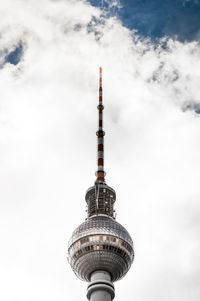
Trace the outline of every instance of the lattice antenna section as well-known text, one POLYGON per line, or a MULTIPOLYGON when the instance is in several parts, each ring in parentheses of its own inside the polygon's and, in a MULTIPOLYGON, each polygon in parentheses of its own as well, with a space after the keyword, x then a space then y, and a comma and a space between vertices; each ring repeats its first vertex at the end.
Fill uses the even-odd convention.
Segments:
POLYGON ((116 195, 115 190, 108 186, 107 184, 103 183, 95 183, 95 186, 93 186, 87 190, 85 198, 88 206, 87 214, 88 212, 88 218, 95 216, 101 215, 105 215, 110 217, 115 218, 115 214, 114 205, 116 199, 116 195))

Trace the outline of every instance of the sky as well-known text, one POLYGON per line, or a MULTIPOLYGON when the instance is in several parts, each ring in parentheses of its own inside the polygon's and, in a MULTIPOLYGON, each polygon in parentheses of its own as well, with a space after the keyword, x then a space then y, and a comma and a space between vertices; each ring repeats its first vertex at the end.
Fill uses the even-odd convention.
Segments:
POLYGON ((90 0, 90 3, 104 9, 111 15, 116 16, 122 21, 123 25, 132 30, 136 30, 140 37, 151 37, 155 42, 161 37, 165 36, 173 38, 183 42, 186 41, 191 41, 197 39, 199 40, 199 33, 200 23, 199 19, 200 13, 200 0, 170 0, 166 1, 158 0, 118 0, 112 1, 106 0, 102 1, 94 0, 90 0))
POLYGON ((199 1, 173 1, 168 1, 161 5, 161 1, 100 1, 66 0, 9 0, 0 2, 0 181, 1 185, 0 194, 0 299, 5 301, 76 300, 86 300, 86 283, 76 278, 67 261, 67 247, 72 231, 86 219, 84 192, 95 182, 96 158, 96 143, 98 88, 98 67, 103 67, 103 86, 105 137, 105 164, 107 184, 115 189, 117 194, 116 208, 117 219, 130 233, 134 241, 135 259, 129 273, 120 281, 115 283, 116 293, 115 300, 142 301, 168 300, 173 301, 198 301, 200 297, 200 202, 199 180, 200 174, 200 116, 200 70, 199 1))

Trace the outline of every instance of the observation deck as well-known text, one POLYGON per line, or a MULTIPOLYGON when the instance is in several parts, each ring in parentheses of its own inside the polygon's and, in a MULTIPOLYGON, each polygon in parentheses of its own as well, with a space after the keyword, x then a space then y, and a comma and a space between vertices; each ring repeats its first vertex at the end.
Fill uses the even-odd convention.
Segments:
POLYGON ((75 274, 81 279, 86 281, 90 281, 90 277, 93 272, 97 270, 103 270, 108 272, 111 276, 112 282, 121 279, 126 274, 130 267, 134 258, 133 243, 131 237, 125 228, 120 224, 111 218, 103 216, 96 216, 88 219, 83 223, 73 232, 69 245, 68 254, 69 252, 69 261, 75 274))

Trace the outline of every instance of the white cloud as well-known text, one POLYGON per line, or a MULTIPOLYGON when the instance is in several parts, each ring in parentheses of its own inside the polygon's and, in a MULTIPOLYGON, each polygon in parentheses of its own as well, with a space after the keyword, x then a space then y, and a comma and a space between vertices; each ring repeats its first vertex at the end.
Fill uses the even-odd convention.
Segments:
POLYGON ((141 41, 115 18, 106 19, 100 10, 82 1, 17 0, 1 2, 0 37, 0 51, 12 51, 21 40, 24 50, 23 57, 18 65, 6 64, 0 71, 0 127, 0 139, 1 223, 1 299, 6 301, 17 300, 77 300, 84 297, 87 285, 76 279, 66 261, 67 240, 76 226, 85 218, 84 192, 94 181, 96 146, 95 133, 97 121, 98 67, 103 65, 106 141, 106 166, 108 183, 117 190, 117 220, 126 226, 135 241, 136 257, 132 268, 123 281, 116 283, 116 301, 125 298, 129 300, 198 300, 200 292, 198 280, 200 271, 199 258, 199 182, 200 120, 193 110, 183 112, 181 108, 188 104, 199 103, 200 49, 198 42, 184 43, 170 40, 163 41, 167 47, 155 46, 149 41, 141 41))

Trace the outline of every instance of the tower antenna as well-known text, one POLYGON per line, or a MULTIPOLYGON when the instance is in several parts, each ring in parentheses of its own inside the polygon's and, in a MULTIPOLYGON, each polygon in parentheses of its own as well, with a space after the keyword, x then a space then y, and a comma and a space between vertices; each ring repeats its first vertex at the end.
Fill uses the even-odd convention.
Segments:
POLYGON ((104 161, 104 137, 105 133, 103 130, 103 108, 104 110, 103 101, 103 97, 102 78, 102 67, 100 67, 99 70, 99 103, 97 107, 98 109, 98 131, 96 132, 97 138, 97 166, 98 168, 96 174, 97 178, 96 181, 97 183, 101 182, 104 183, 105 181, 104 161))

